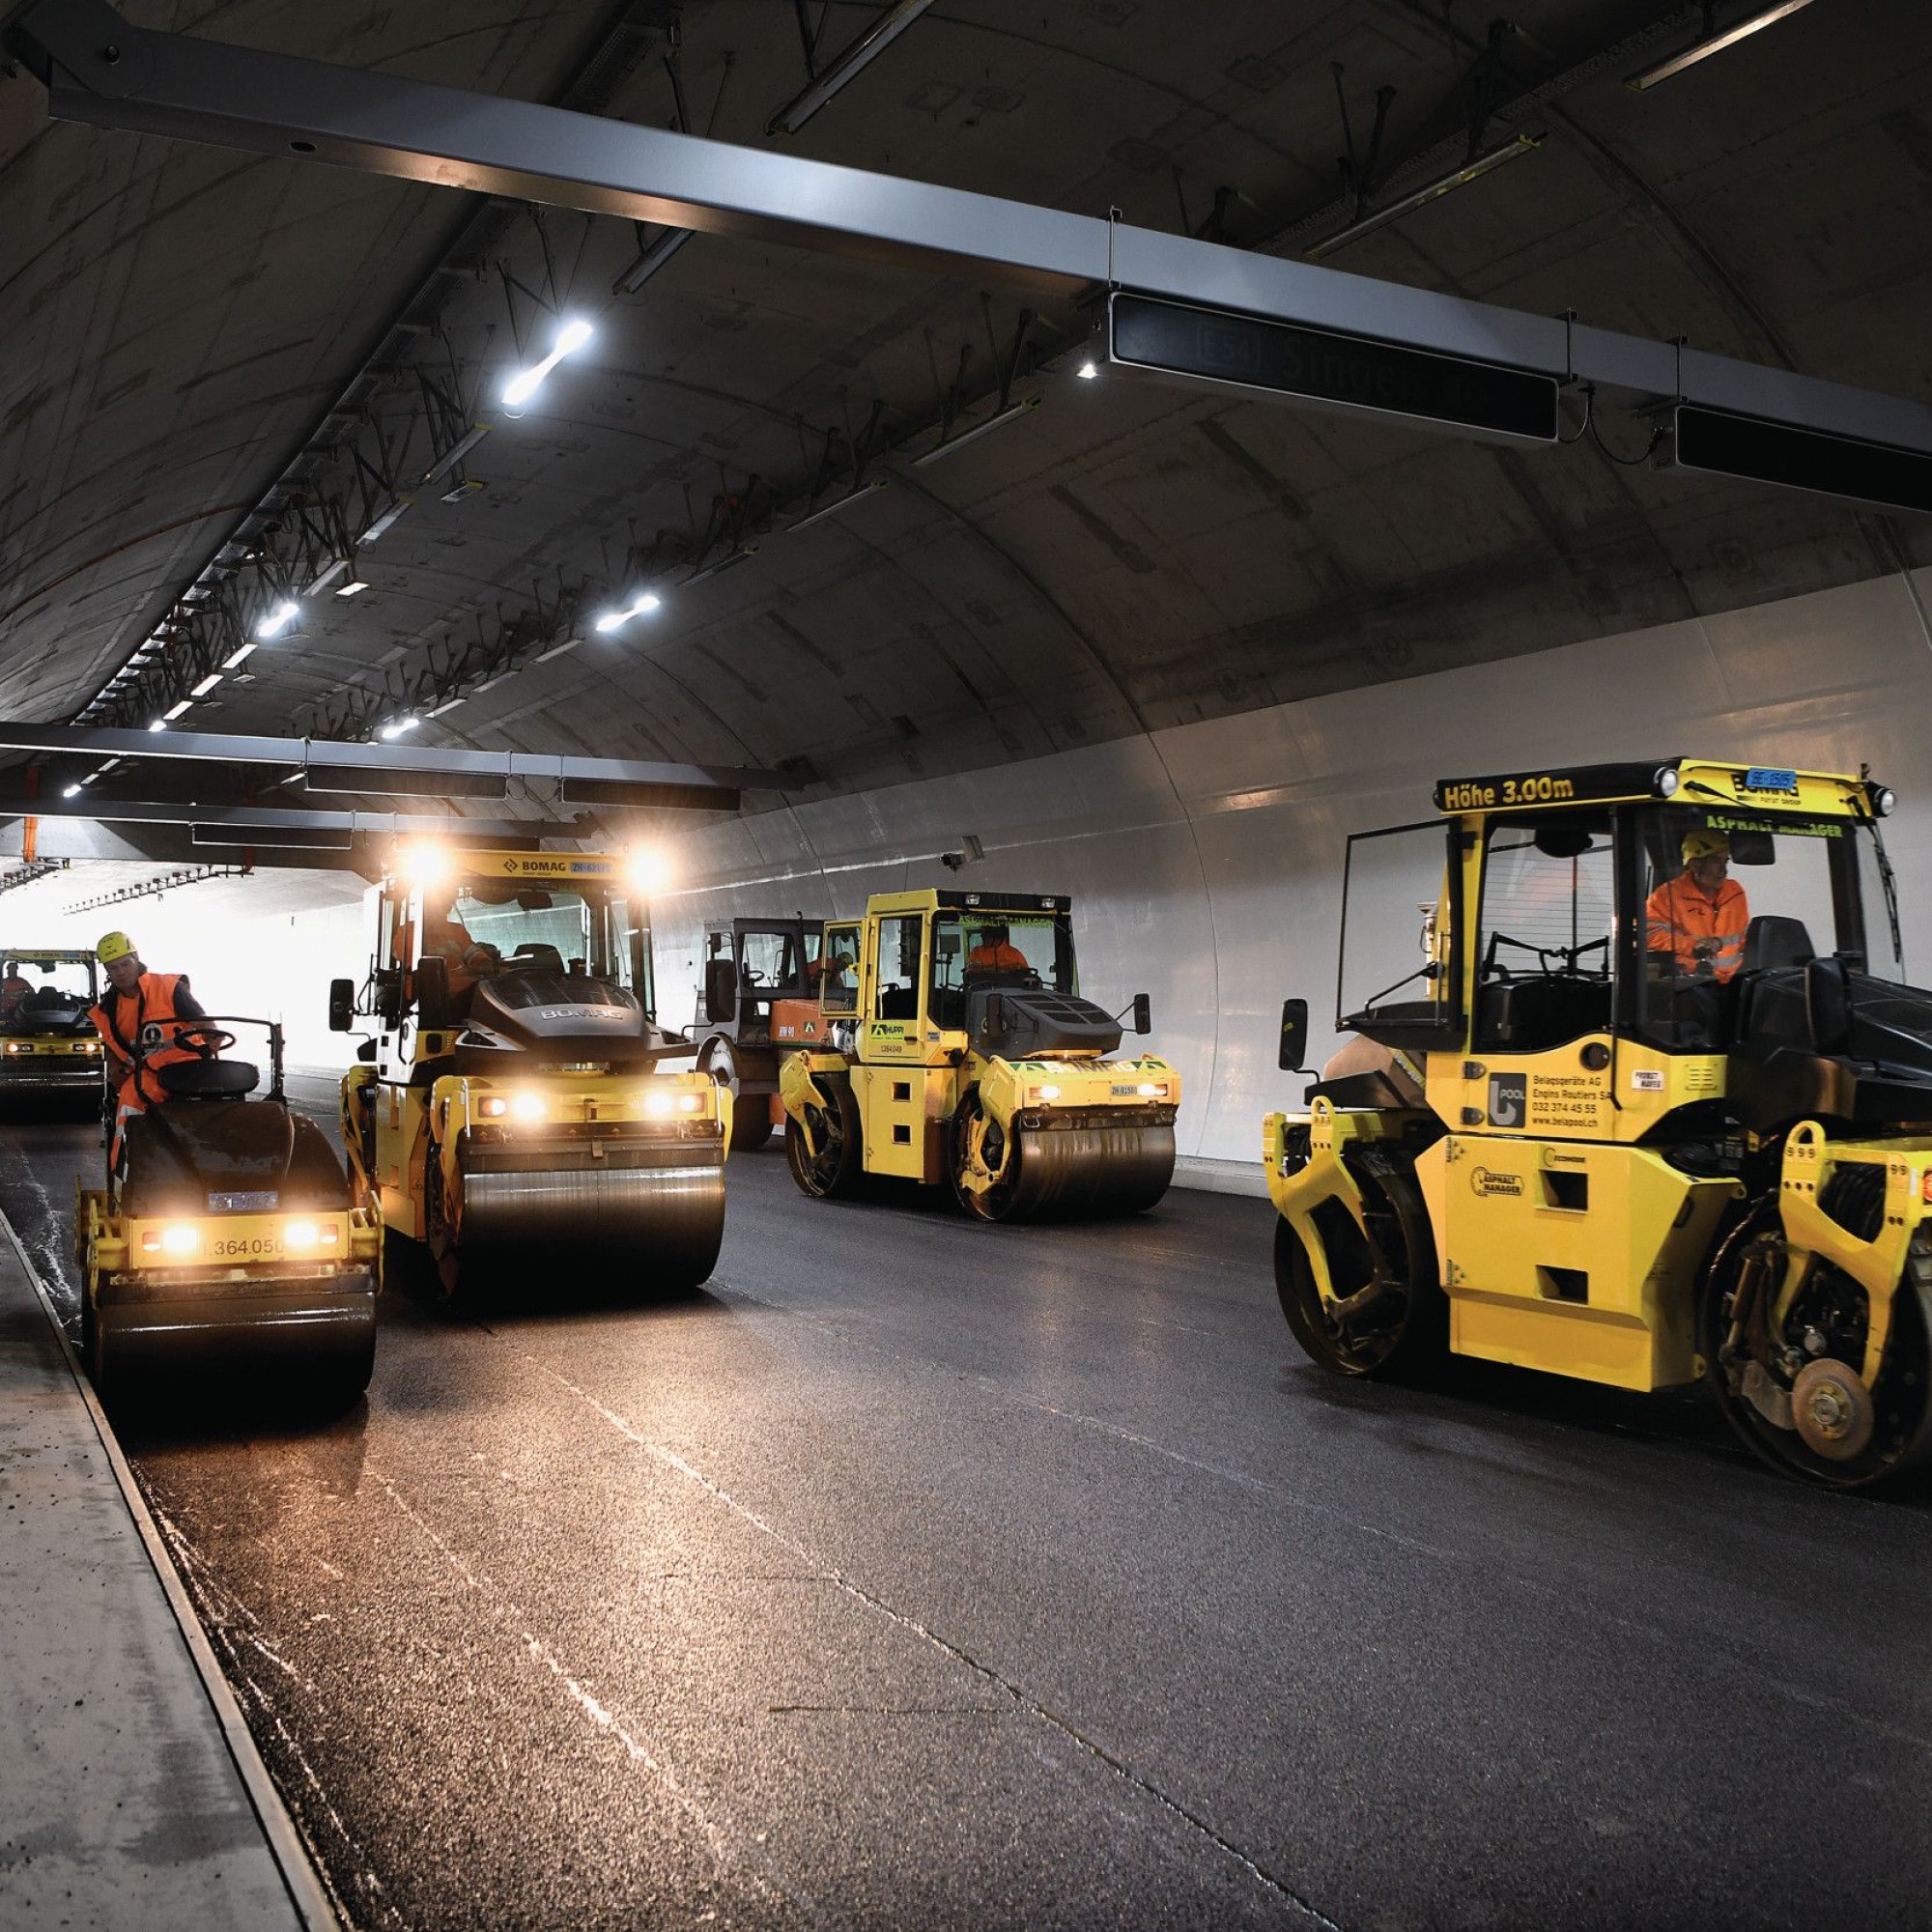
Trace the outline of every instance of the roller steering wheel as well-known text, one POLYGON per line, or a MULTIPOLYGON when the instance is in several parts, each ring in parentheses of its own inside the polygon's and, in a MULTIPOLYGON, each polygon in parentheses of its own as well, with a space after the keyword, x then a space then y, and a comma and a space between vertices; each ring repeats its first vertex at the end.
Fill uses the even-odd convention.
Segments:
POLYGON ((218 1027, 208 1024, 197 1024, 178 1028, 172 1042, 203 1059, 212 1059, 236 1045, 236 1036, 218 1027))

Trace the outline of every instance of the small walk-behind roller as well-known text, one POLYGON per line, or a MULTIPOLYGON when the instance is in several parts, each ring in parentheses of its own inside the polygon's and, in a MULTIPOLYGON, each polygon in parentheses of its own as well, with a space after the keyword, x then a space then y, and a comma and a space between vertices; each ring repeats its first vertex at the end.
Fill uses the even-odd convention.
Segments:
POLYGON ((111 1160, 104 1189, 76 1189, 75 1251, 82 1275, 83 1353, 103 1402, 156 1400, 183 1375, 277 1378, 304 1395, 347 1405, 367 1385, 373 1363, 383 1232, 375 1210, 352 1204, 349 1180, 323 1131, 288 1106, 283 1088, 281 1029, 266 1021, 214 1017, 174 1027, 165 1061, 150 1046, 136 1063, 144 1081, 165 1096, 126 1122, 119 1160, 111 1160), (238 1028, 260 1029, 268 1036, 270 1073, 265 1093, 255 1064, 228 1057, 238 1028))
MULTIPOLYGON (((849 1194, 864 1175, 895 1176, 951 1188, 968 1213, 989 1222, 1096 1218, 1140 1212, 1160 1201, 1172 1179, 1180 1078, 1167 1062, 1150 1055, 1121 1059, 1122 1021, 1077 992, 1069 900, 1057 896, 927 891, 874 896, 863 921, 827 925, 814 1027, 818 1043, 787 1056, 779 1074, 791 1172, 803 1192, 823 1199, 849 1194)), ((1137 1032, 1149 1031, 1148 1002, 1144 994, 1132 1002, 1137 1032)))

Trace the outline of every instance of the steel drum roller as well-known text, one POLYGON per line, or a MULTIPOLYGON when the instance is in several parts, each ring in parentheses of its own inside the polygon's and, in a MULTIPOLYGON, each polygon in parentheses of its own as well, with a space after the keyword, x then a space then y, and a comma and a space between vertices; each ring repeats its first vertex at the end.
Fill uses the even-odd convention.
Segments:
POLYGON ((1009 1184, 1002 1219, 1019 1221, 1071 1219, 1131 1214, 1151 1207, 1161 1199, 1171 1183, 1176 1155, 1173 1126, 1123 1126, 1019 1129, 1014 1154, 1017 1172, 1009 1184))
POLYGON ((642 1292, 693 1287, 706 1279, 716 1264, 724 1227, 724 1190, 723 1164, 710 1162, 676 1167, 552 1169, 532 1172, 465 1172, 461 1239, 467 1264, 594 1268, 617 1288, 635 1285, 642 1292))

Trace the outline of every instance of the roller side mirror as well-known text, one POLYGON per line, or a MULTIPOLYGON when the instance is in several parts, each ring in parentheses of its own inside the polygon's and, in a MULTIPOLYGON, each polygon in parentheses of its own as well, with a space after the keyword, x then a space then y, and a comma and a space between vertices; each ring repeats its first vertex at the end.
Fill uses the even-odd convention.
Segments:
POLYGON ((1278 1064, 1281 1069, 1293 1072, 1306 1071, 1309 1024, 1308 1002, 1298 998, 1285 1001, 1282 1009, 1278 1064))
POLYGON ((447 962, 440 956, 428 955, 418 960, 414 975, 414 989, 418 1027, 424 1031, 440 1030, 445 1026, 450 995, 447 962))
POLYGON ((351 1029, 355 1011, 355 984, 351 979, 337 978, 330 980, 328 996, 328 1027, 331 1032, 346 1032, 351 1029))
POLYGON ((1134 995, 1132 1006, 1133 1031, 1140 1036, 1147 1036, 1151 1030, 1151 1000, 1149 995, 1145 992, 1134 995))

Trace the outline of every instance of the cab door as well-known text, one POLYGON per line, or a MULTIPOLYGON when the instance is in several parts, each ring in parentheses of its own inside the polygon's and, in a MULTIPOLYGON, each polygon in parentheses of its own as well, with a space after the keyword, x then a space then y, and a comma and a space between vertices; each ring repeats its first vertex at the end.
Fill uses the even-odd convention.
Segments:
POLYGON ((923 1024, 929 917, 921 911, 882 915, 876 919, 861 1037, 861 1065, 854 1069, 854 1084, 863 1121, 867 1170, 923 1179, 925 1168, 925 1092, 923 1024))

